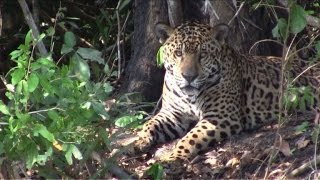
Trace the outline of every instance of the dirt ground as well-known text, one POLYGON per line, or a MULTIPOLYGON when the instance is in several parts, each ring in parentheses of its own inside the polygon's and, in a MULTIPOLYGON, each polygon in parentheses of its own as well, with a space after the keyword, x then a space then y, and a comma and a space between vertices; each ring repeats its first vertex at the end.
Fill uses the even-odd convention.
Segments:
MULTIPOLYGON (((280 127, 277 123, 270 124, 251 132, 244 132, 240 135, 234 136, 218 145, 215 149, 198 156, 191 161, 186 163, 183 173, 176 177, 180 179, 273 179, 319 179, 320 173, 315 164, 320 160, 316 146, 314 133, 315 124, 319 123, 319 114, 306 114, 291 116, 289 120, 280 127), (305 124, 304 128, 302 124, 305 124)), ((144 172, 164 153, 168 152, 174 146, 175 142, 156 147, 154 151, 139 157, 122 157, 119 161, 119 166, 125 169, 135 176, 141 178, 144 172)), ((169 179, 174 177, 165 176, 164 179, 169 179)), ((151 177, 143 176, 148 179, 151 177)))

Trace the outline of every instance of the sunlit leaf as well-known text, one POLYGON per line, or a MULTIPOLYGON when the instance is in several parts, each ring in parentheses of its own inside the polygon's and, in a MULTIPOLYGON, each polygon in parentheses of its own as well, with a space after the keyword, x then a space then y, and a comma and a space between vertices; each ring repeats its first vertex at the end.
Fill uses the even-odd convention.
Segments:
POLYGON ((46 126, 45 128, 45 126, 41 124, 37 124, 33 129, 34 136, 38 136, 39 134, 43 137, 47 139, 48 141, 53 142, 55 141, 54 135, 50 132, 48 130, 46 126))
POLYGON ((65 151, 65 157, 69 165, 72 165, 73 163, 72 156, 73 154, 73 157, 79 160, 83 159, 82 154, 77 147, 73 144, 63 144, 62 149, 63 147, 63 151, 65 151))
POLYGON ((25 75, 25 70, 21 68, 17 68, 19 69, 15 69, 11 75, 12 79, 11 77, 11 82, 14 86, 15 85, 20 81, 22 80, 22 79, 25 75))
POLYGON ((0 100, 0 112, 7 115, 10 115, 9 108, 4 104, 2 100, 0 100))
POLYGON ((32 73, 29 78, 27 83, 28 85, 28 90, 29 92, 33 92, 37 87, 39 83, 39 79, 37 75, 38 74, 32 73))
POLYGON ((25 37, 25 45, 29 45, 33 38, 32 36, 32 32, 33 31, 29 30, 25 37))
POLYGON ((163 179, 164 171, 163 166, 162 166, 159 164, 154 164, 145 172, 152 177, 152 179, 156 180, 160 180, 163 179))
POLYGON ((157 62, 157 64, 159 67, 163 66, 164 63, 163 54, 164 47, 162 46, 161 46, 158 51, 157 54, 156 58, 157 62))

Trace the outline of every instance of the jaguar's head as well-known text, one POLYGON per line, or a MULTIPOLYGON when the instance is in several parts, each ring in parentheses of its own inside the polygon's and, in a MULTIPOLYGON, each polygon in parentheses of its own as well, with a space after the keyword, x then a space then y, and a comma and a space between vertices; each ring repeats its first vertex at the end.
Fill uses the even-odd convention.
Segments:
POLYGON ((156 33, 162 44, 163 42, 163 51, 164 65, 166 69, 166 73, 169 73, 172 78, 182 91, 188 95, 192 95, 196 93, 207 84, 219 84, 221 77, 221 50, 225 43, 230 28, 226 24, 221 24, 211 27, 207 25, 195 23, 187 23, 180 26, 175 29, 167 25, 158 23, 156 26, 156 33))

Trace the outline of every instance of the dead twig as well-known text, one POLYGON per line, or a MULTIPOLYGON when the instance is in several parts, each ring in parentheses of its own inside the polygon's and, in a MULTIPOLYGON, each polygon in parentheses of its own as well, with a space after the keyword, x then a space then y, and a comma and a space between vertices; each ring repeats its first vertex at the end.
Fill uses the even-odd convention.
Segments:
POLYGON ((265 40, 261 40, 254 43, 249 50, 249 54, 251 54, 252 49, 257 45, 262 42, 273 42, 282 46, 284 45, 278 41, 270 39, 263 39, 265 40))
POLYGON ((232 21, 236 18, 243 7, 245 3, 246 2, 242 2, 240 5, 240 6, 234 15, 228 23, 228 25, 230 25, 232 21))
POLYGON ((319 165, 320 163, 320 155, 317 155, 319 156, 315 156, 317 157, 311 160, 306 163, 305 163, 299 167, 295 169, 291 172, 290 172, 288 176, 290 177, 294 177, 298 176, 303 173, 309 170, 312 170, 312 165, 316 163, 316 165, 319 165))

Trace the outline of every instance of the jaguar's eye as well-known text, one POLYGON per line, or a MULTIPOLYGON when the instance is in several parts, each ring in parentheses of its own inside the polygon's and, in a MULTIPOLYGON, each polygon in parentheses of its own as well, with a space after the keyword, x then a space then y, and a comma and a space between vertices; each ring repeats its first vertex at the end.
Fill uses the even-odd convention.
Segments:
POLYGON ((177 57, 181 57, 182 55, 182 51, 178 50, 177 51, 176 49, 175 54, 177 57))

